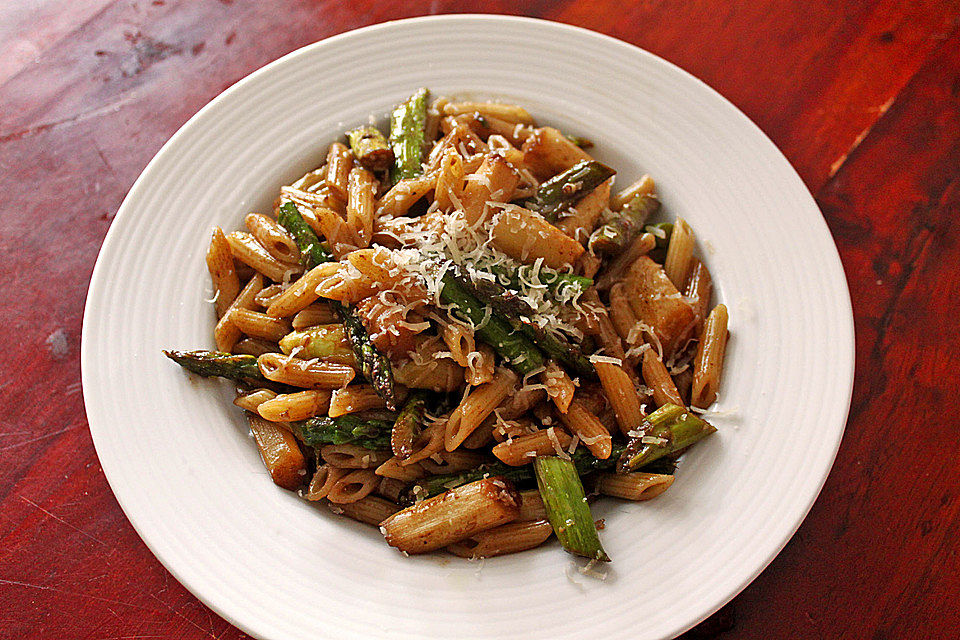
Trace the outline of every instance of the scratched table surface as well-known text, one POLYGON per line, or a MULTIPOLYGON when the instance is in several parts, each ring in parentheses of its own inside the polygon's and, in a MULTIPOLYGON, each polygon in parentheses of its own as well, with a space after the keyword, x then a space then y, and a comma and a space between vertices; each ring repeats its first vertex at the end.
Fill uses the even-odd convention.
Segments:
POLYGON ((0 336, 3 346, 0 389, 0 639, 238 638, 247 637, 194 599, 151 555, 122 513, 105 480, 88 431, 82 399, 78 350, 84 299, 97 252, 125 193, 160 146, 199 108, 249 72, 302 45, 351 29, 391 19, 442 12, 517 12, 586 27, 634 43, 683 67, 716 88, 755 121, 783 151, 815 196, 838 245, 852 294, 857 338, 855 389, 849 422, 832 474, 802 527, 771 565, 732 602, 686 636, 690 638, 954 638, 960 625, 960 567, 955 546, 960 524, 960 467, 957 463, 960 343, 960 179, 960 0, 802 2, 791 0, 590 1, 542 2, 335 2, 231 0, 191 2, 120 0, 22 0, 0 3, 0 336))

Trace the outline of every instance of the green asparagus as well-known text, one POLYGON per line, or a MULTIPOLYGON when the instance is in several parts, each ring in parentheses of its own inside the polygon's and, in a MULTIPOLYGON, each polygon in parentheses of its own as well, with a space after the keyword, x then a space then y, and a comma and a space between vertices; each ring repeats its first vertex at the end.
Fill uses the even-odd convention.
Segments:
POLYGON ((412 453, 416 441, 421 432, 426 409, 427 393, 423 391, 416 391, 410 395, 393 425, 390 442, 393 453, 399 458, 404 459, 409 458, 412 453))
POLYGON ((620 212, 614 213, 611 220, 597 229, 590 237, 589 245, 592 250, 610 254, 619 253, 638 235, 642 232, 643 225, 648 218, 659 210, 661 201, 653 194, 641 194, 632 199, 620 212))
POLYGON ((394 159, 394 153, 383 134, 374 126, 369 125, 359 127, 346 133, 352 151, 362 166, 370 171, 377 171, 389 169, 393 165, 394 159))
POLYGON ((344 326, 339 324, 327 324, 289 333, 278 342, 283 353, 289 355, 298 349, 297 356, 305 359, 318 358, 353 366, 356 362, 351 344, 347 338, 344 326))
POLYGON ((301 421, 289 423, 294 435, 306 445, 315 447, 327 444, 352 444, 368 449, 381 450, 390 448, 390 435, 394 424, 388 420, 367 419, 354 415, 344 415, 336 417, 316 417, 301 421))
POLYGON ((368 334, 359 317, 348 307, 335 302, 331 304, 342 318, 347 338, 352 348, 362 374, 371 384, 390 410, 397 410, 397 402, 395 385, 390 360, 373 345, 368 334))
POLYGON ((631 439, 617 463, 617 470, 622 473, 634 471, 658 459, 683 450, 715 432, 716 428, 697 416, 678 405, 666 404, 645 418, 639 429, 643 435, 631 439))
POLYGON ((571 142, 577 146, 583 149, 588 149, 593 147, 594 143, 590 139, 580 136, 568 134, 565 134, 565 137, 571 142))
POLYGON ((602 547, 577 469, 571 460, 552 456, 536 457, 533 464, 539 491, 550 523, 562 547, 568 552, 595 560, 611 561, 602 547))
POLYGON ((398 105, 392 113, 389 141, 394 157, 391 179, 394 184, 401 180, 418 176, 423 172, 421 164, 425 139, 426 103, 429 93, 426 88, 421 88, 406 101, 398 105))
POLYGON ((533 197, 522 202, 521 205, 539 213, 552 222, 556 221, 559 213, 573 205, 616 173, 613 169, 599 162, 586 160, 579 163, 541 184, 533 197))
POLYGON ((668 222, 663 222, 652 225, 648 225, 644 227, 644 231, 650 233, 654 236, 656 243, 655 250, 666 250, 673 228, 673 224, 668 222))
POLYGON ((257 358, 251 355, 236 355, 228 353, 203 350, 187 351, 170 350, 164 351, 165 355, 187 370, 205 377, 222 377, 246 384, 257 386, 273 385, 260 372, 257 362, 257 358))
POLYGON ((286 230, 292 234, 301 252, 301 261, 306 268, 310 269, 320 264, 333 260, 333 256, 320 241, 316 234, 304 220, 297 207, 293 202, 287 201, 279 208, 278 221, 286 230))
POLYGON ((509 324, 490 308, 482 304, 473 296, 464 290, 449 270, 442 278, 441 298, 445 303, 455 305, 453 313, 473 324, 477 336, 496 350, 510 365, 516 371, 524 375, 542 367, 544 363, 542 354, 528 338, 512 329, 509 324))
POLYGON ((594 367, 578 347, 562 337, 548 332, 530 319, 536 315, 536 311, 516 294, 494 281, 484 280, 475 281, 455 266, 451 266, 450 274, 465 292, 474 296, 480 303, 488 306, 511 326, 513 330, 523 335, 546 354, 565 365, 577 373, 591 377, 596 375, 594 367))

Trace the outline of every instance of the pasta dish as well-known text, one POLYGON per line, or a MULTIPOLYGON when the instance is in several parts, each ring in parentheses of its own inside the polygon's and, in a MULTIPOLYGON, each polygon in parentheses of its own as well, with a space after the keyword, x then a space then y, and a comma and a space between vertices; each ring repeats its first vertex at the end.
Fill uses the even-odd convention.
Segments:
POLYGON ((565 551, 597 561, 608 561, 589 504, 600 496, 639 501, 655 498, 671 486, 681 453, 717 430, 701 415, 717 399, 727 338, 727 307, 711 304, 713 284, 706 266, 695 256, 695 233, 681 217, 665 222, 653 179, 647 175, 615 191, 615 170, 590 156, 590 141, 538 124, 525 108, 513 104, 432 100, 422 88, 392 111, 387 134, 372 125, 359 126, 331 144, 322 165, 281 188, 271 211, 245 215, 245 231, 214 230, 205 260, 214 284, 215 350, 167 351, 166 355, 194 374, 232 379, 259 453, 274 483, 350 518, 379 527, 388 544, 409 555, 442 549, 472 559, 529 550, 555 536, 565 551))

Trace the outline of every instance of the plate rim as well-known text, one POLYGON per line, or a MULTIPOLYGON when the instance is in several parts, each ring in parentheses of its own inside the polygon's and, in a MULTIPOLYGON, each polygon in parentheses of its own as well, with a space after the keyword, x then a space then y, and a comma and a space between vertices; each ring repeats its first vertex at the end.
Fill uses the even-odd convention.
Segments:
MULTIPOLYGON (((804 199, 818 212, 817 223, 830 239, 832 249, 829 259, 832 267, 839 270, 843 309, 837 309, 836 330, 848 348, 838 350, 847 357, 845 397, 842 424, 836 431, 832 442, 824 442, 824 447, 832 450, 816 488, 770 554, 727 594, 711 605, 697 618, 676 627, 672 634, 678 635, 694 627, 731 601, 759 576, 779 554, 796 533, 819 497, 834 465, 845 432, 851 406, 855 374, 856 337, 852 301, 844 268, 836 243, 816 200, 789 160, 763 130, 734 104, 707 83, 679 66, 638 46, 608 35, 582 27, 540 18, 495 14, 466 13, 421 16, 387 21, 343 32, 299 47, 245 75, 209 101, 178 128, 149 161, 124 197, 99 249, 85 299, 81 332, 80 357, 82 382, 93 378, 91 319, 97 312, 95 301, 101 290, 108 285, 107 266, 104 257, 122 237, 119 222, 133 215, 131 201, 143 190, 160 163, 181 138, 187 136, 203 114, 259 78, 288 61, 344 39, 367 33, 399 27, 409 24, 471 22, 506 22, 525 23, 534 28, 554 29, 599 39, 632 55, 638 54, 679 74, 710 94, 732 115, 757 134, 790 168, 790 177, 802 191, 804 199)), ((88 425, 100 465, 112 493, 128 521, 150 552, 171 575, 195 597, 226 621, 254 637, 262 637, 266 630, 258 629, 256 615, 249 621, 239 619, 222 603, 209 596, 159 553, 150 533, 131 517, 127 502, 116 489, 117 480, 101 459, 96 428, 90 418, 90 407, 98 404, 87 384, 82 384, 85 409, 88 425)), ((107 436, 102 431, 99 439, 107 436)))

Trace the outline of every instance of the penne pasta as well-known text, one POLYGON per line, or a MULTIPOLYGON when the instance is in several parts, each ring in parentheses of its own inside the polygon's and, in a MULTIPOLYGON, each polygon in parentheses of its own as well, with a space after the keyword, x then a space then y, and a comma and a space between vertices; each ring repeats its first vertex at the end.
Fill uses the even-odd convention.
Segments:
POLYGON ((692 263, 695 239, 691 228, 684 219, 678 218, 671 233, 664 265, 664 272, 678 290, 684 290, 692 263))
POLYGON ((235 308, 228 311, 227 320, 244 334, 253 337, 275 342, 279 341, 283 336, 290 332, 291 327, 288 321, 272 317, 265 314, 247 309, 235 308))
POLYGON ((548 396, 554 403, 560 413, 566 413, 573 399, 575 390, 575 385, 565 370, 554 361, 551 360, 547 362, 545 371, 541 375, 548 396))
POLYGON ((255 304, 255 297, 263 289, 263 275, 255 274, 247 283, 231 304, 224 316, 219 319, 214 331, 214 339, 218 350, 224 352, 230 352, 241 336, 241 331, 226 317, 231 309, 251 309, 255 304))
POLYGON ((465 380, 468 385, 473 386, 479 386, 493 380, 496 366, 494 353, 491 347, 485 344, 479 344, 474 351, 470 352, 467 357, 468 365, 465 371, 465 380))
POLYGON ((597 490, 602 494, 628 500, 639 501, 649 500, 660 495, 673 484, 674 476, 670 475, 639 472, 621 474, 603 473, 599 475, 597 482, 597 490))
POLYGON ((455 103, 448 103, 444 106, 443 113, 447 115, 478 114, 486 118, 495 118, 515 125, 517 124, 535 126, 535 121, 526 109, 517 105, 500 103, 480 102, 457 102, 455 103))
POLYGON ((520 552, 540 546, 553 534, 553 528, 545 518, 537 521, 509 523, 474 535, 466 539, 447 547, 447 550, 456 555, 468 558, 484 558, 520 552))
MULTIPOLYGON (((289 317, 303 310, 317 300, 319 296, 316 291, 319 284, 324 280, 337 272, 337 263, 324 263, 310 270, 280 294, 271 300, 266 309, 266 315, 277 318, 289 317)), ((333 315, 330 311, 327 316, 333 315)))
POLYGON ((596 288, 600 291, 606 291, 625 277, 628 270, 636 260, 653 250, 656 245, 655 236, 649 233, 643 233, 634 238, 624 251, 615 258, 606 269, 602 271, 596 283, 596 288))
POLYGON ((560 230, 567 235, 585 246, 599 219, 601 214, 607 207, 609 201, 612 179, 604 182, 578 201, 565 215, 561 215, 557 225, 560 230))
POLYGON ((654 400, 659 407, 667 404, 673 404, 684 406, 683 400, 666 367, 653 350, 648 350, 643 353, 642 366, 642 373, 645 383, 651 390, 654 400))
POLYGON ((593 160, 591 156, 573 143, 555 128, 545 127, 534 130, 532 134, 524 143, 522 149, 524 153, 524 164, 540 179, 548 178, 567 169, 584 160, 593 160))
POLYGON ((376 217, 397 217, 405 215, 414 204, 435 188, 437 181, 437 175, 435 172, 411 179, 400 180, 385 194, 381 198, 377 204, 376 217))
POLYGON ((464 217, 468 225, 474 225, 487 216, 488 203, 495 202, 500 203, 509 202, 519 182, 519 174, 505 159, 498 155, 490 155, 485 158, 476 173, 466 177, 466 182, 460 199, 464 217))
POLYGON ((295 490, 303 483, 306 472, 306 461, 294 437, 289 431, 248 412, 247 416, 250 429, 261 455, 263 462, 275 484, 287 489, 295 490))
POLYGON ((352 385, 339 389, 334 390, 330 399, 328 414, 331 418, 372 409, 381 409, 386 407, 383 399, 371 385, 360 384, 362 385, 352 385))
POLYGON ((295 331, 323 324, 330 324, 338 321, 338 316, 328 304, 324 302, 315 302, 297 312, 292 321, 292 327, 295 331))
POLYGON ((239 281, 229 243, 220 227, 215 227, 206 257, 206 263, 212 279, 214 291, 214 301, 217 317, 221 318, 225 315, 240 291, 239 281))
POLYGON ((613 409, 621 432, 625 436, 640 426, 644 416, 640 404, 640 400, 631 378, 622 365, 604 362, 595 362, 594 365, 605 395, 613 409))
POLYGON ((355 166, 349 173, 348 184, 348 195, 346 215, 346 220, 356 234, 363 246, 367 246, 371 242, 374 226, 376 182, 373 173, 359 166, 355 166))
POLYGON ((256 389, 252 391, 238 394, 234 401, 234 405, 248 411, 256 413, 261 404, 276 397, 277 392, 267 389, 256 389))
POLYGON ((354 503, 369 496, 379 486, 379 479, 372 469, 356 469, 340 477, 332 486, 326 496, 327 500, 335 504, 345 504, 354 503))
POLYGON ((326 498, 333 486, 344 476, 349 472, 349 470, 332 467, 326 464, 319 465, 304 495, 307 500, 314 501, 318 501, 326 498))
POLYGON ((697 324, 696 329, 698 333, 702 331, 703 325, 707 317, 712 295, 712 279, 706 266, 699 259, 693 258, 691 269, 687 282, 684 294, 694 309, 697 324))
POLYGON ((543 520, 547 518, 546 510, 541 495, 537 489, 531 489, 520 491, 521 503, 517 521, 532 521, 543 520))
POLYGON ((344 387, 352 381, 356 374, 353 368, 342 364, 318 363, 273 353, 261 355, 258 359, 258 364, 261 372, 267 379, 297 387, 311 389, 332 389, 344 387))
POLYGON ((720 304, 713 309, 705 322, 698 346, 694 363, 694 373, 691 391, 691 405, 701 408, 706 408, 716 400, 722 372, 727 338, 728 313, 725 305, 720 304))
POLYGON ((458 447, 470 433, 480 425, 515 387, 517 380, 517 375, 507 368, 502 368, 497 371, 492 381, 473 389, 464 399, 450 417, 446 424, 444 444, 447 451, 452 451, 458 447))
POLYGON ((277 343, 257 338, 242 338, 232 347, 231 352, 235 354, 240 354, 251 355, 258 357, 266 353, 275 353, 280 349, 277 343))
POLYGON ((294 264, 282 263, 272 256, 251 234, 243 232, 233 232, 226 235, 233 257, 275 282, 282 282, 302 272, 302 268, 294 264))
POLYGON ((369 469, 378 467, 392 457, 389 451, 372 450, 353 444, 330 444, 320 447, 320 455, 327 464, 333 467, 345 469, 369 469))
POLYGON ((439 167, 439 172, 437 176, 435 191, 435 201, 440 210, 447 211, 455 207, 454 203, 462 200, 465 176, 463 158, 454 148, 447 148, 442 157, 439 167))
POLYGON ((531 463, 535 457, 550 455, 566 455, 565 450, 572 442, 571 436, 561 429, 553 427, 549 427, 531 434, 509 439, 493 447, 492 452, 500 461, 512 466, 519 466, 531 463))
POLYGON ((610 209, 614 211, 619 211, 631 201, 638 196, 652 194, 655 192, 655 185, 654 181, 650 175, 644 174, 636 181, 624 189, 616 193, 610 200, 610 209))
POLYGON ((493 245, 502 252, 523 263, 530 264, 540 260, 550 268, 559 269, 572 264, 584 253, 584 247, 548 222, 542 216, 517 205, 500 205, 499 212, 494 215, 494 223, 492 231, 493 245))
POLYGON ((638 320, 648 327, 646 331, 650 341, 654 343, 663 358, 670 358, 688 340, 695 325, 694 311, 666 275, 662 268, 646 256, 642 256, 629 269, 625 279, 627 297, 638 320))
POLYGON ((331 392, 327 390, 311 390, 286 394, 275 394, 258 405, 256 410, 261 417, 272 422, 289 422, 302 420, 319 415, 325 414, 330 406, 331 392))
POLYGON ((348 253, 357 249, 363 244, 359 236, 349 224, 336 212, 328 208, 317 206, 313 211, 320 234, 326 239, 332 253, 339 259, 348 253))
POLYGON ((294 240, 286 230, 275 220, 261 214, 251 213, 245 217, 245 223, 250 233, 269 254, 282 263, 296 264, 300 258, 300 252, 294 240))
POLYGON ((419 463, 403 464, 400 458, 394 456, 384 462, 376 468, 376 474, 385 478, 395 479, 404 482, 411 482, 424 476, 425 472, 419 463))
POLYGON ((390 501, 371 495, 346 503, 339 503, 333 511, 362 523, 377 526, 399 510, 399 506, 390 501))
POLYGON ((571 403, 566 414, 560 414, 560 419, 567 428, 580 439, 590 452, 599 459, 605 459, 610 457, 612 450, 612 439, 609 431, 597 417, 591 413, 576 396, 571 403))
POLYGON ((341 143, 336 142, 330 145, 327 157, 327 165, 326 186, 334 197, 337 204, 336 209, 341 212, 348 199, 348 187, 349 175, 353 166, 353 157, 348 148, 341 143))

